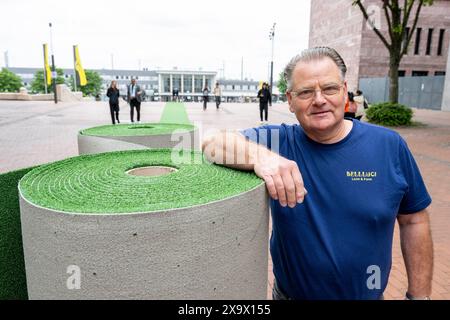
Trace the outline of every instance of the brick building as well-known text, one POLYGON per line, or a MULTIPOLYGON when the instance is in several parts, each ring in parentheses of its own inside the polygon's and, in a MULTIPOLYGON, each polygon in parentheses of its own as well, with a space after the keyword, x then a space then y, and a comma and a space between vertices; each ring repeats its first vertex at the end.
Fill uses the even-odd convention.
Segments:
MULTIPOLYGON (((389 64, 389 52, 379 38, 365 21, 359 8, 352 5, 353 0, 311 0, 310 30, 309 47, 321 46, 325 45, 335 48, 343 56, 348 68, 347 80, 349 85, 349 90, 356 90, 360 78, 384 77, 388 76, 389 64)), ((399 70, 399 76, 429 76, 445 74, 450 37, 450 0, 435 0, 432 6, 422 7, 416 30, 412 37, 407 53, 402 59, 399 70)), ((365 0, 364 4, 369 14, 380 27, 379 29, 390 42, 386 20, 380 0, 365 0)), ((411 16, 408 26, 411 27, 413 18, 411 16)))

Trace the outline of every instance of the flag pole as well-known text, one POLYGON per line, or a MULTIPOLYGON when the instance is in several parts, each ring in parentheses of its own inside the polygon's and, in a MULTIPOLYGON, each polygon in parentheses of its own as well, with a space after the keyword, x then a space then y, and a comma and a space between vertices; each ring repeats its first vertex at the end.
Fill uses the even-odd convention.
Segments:
POLYGON ((77 79, 76 62, 76 45, 74 45, 73 48, 74 64, 74 85, 75 93, 77 90, 77 79))

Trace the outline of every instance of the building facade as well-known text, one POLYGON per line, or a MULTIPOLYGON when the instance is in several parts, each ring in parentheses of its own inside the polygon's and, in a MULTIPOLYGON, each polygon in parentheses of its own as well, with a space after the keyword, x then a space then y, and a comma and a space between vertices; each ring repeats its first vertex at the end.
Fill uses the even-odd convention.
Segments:
MULTIPOLYGON (((99 73, 103 81, 102 86, 102 96, 104 97, 111 81, 115 80, 122 95, 126 95, 127 86, 133 77, 146 93, 146 100, 153 101, 170 101, 174 90, 178 89, 180 99, 183 101, 201 101, 203 96, 203 89, 206 85, 209 88, 211 97, 216 83, 218 83, 222 90, 222 100, 225 102, 252 102, 256 101, 257 93, 261 86, 261 81, 247 80, 218 79, 216 71, 205 71, 179 70, 175 68, 172 70, 124 70, 96 69, 92 70, 99 73)), ((30 89, 34 76, 37 71, 42 70, 41 68, 26 68, 8 67, 9 70, 21 77, 23 84, 26 88, 30 89)), ((63 69, 64 77, 69 84, 74 74, 73 69, 63 69)), ((275 99, 278 94, 278 90, 274 82, 274 91, 275 99)))
MULTIPOLYGON (((355 91, 361 78, 387 77, 389 68, 389 52, 370 26, 364 19, 359 7, 352 5, 353 0, 311 0, 310 30, 309 47, 322 46, 329 46, 335 48, 342 56, 348 68, 347 79, 350 91, 355 91)), ((411 39, 407 53, 402 59, 399 70, 399 76, 424 76, 445 75, 450 37, 450 0, 435 0, 433 5, 422 7, 416 29, 411 39)), ((382 0, 365 0, 364 4, 369 14, 383 35, 389 40, 387 23, 382 6, 382 0)), ((409 29, 412 24, 412 17, 410 17, 409 29)), ((412 12, 416 12, 414 7, 412 12)))

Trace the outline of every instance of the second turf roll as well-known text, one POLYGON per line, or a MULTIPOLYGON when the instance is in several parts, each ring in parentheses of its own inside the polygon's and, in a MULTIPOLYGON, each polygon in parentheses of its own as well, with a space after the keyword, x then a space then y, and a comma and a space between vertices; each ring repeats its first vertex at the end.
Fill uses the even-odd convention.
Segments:
POLYGON ((153 148, 170 148, 179 147, 185 149, 200 150, 198 138, 198 130, 194 125, 188 124, 160 123, 143 123, 141 124, 129 124, 107 125, 89 128, 80 131, 78 135, 78 149, 80 155, 87 154, 93 154, 105 152, 153 148))

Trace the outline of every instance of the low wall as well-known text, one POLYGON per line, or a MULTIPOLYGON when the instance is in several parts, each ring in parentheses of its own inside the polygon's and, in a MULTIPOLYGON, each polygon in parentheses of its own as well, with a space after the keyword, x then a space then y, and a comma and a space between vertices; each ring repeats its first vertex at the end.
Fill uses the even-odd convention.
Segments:
MULTIPOLYGON (((44 94, 29 94, 25 88, 21 88, 20 92, 16 93, 0 93, 0 100, 10 100, 33 101, 54 101, 54 93, 44 94)), ((83 97, 81 92, 73 92, 65 85, 57 85, 57 95, 58 101, 64 102, 77 101, 82 101, 83 97)))

